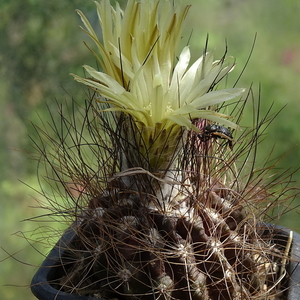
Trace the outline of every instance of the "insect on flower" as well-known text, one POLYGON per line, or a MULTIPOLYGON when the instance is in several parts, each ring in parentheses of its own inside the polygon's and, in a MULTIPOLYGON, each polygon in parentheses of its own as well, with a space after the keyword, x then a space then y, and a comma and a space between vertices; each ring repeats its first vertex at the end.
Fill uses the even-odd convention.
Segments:
POLYGON ((232 149, 232 145, 233 139, 231 131, 227 128, 226 127, 214 124, 209 124, 204 127, 203 132, 202 134, 198 134, 198 136, 202 142, 205 142, 211 139, 211 138, 218 139, 218 138, 223 139, 227 139, 229 147, 232 149))

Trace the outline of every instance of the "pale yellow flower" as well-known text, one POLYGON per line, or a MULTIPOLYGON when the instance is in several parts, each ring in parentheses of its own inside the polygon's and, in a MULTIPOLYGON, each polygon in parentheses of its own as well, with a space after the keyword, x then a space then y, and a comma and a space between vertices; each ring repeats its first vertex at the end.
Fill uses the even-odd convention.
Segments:
POLYGON ((98 93, 97 101, 109 103, 111 111, 121 111, 131 115, 139 128, 143 128, 144 149, 139 150, 149 154, 149 148, 153 148, 153 140, 157 141, 159 132, 163 129, 170 132, 169 138, 172 150, 172 138, 175 144, 182 128, 199 131, 192 123, 193 119, 204 118, 236 129, 236 124, 228 120, 228 116, 222 115, 214 110, 218 104, 241 96, 245 89, 233 88, 218 90, 213 90, 214 85, 235 67, 231 59, 213 61, 213 53, 207 53, 190 65, 191 56, 189 47, 184 47, 177 60, 176 55, 177 46, 181 36, 181 29, 188 10, 189 6, 182 7, 179 1, 175 6, 172 1, 166 0, 143 0, 139 2, 129 0, 124 11, 117 4, 115 9, 111 7, 108 0, 104 0, 96 4, 99 19, 102 30, 102 40, 101 42, 86 17, 79 10, 78 12, 85 26, 85 30, 96 44, 100 55, 93 51, 101 65, 103 71, 98 71, 89 66, 83 66, 91 78, 83 78, 73 75, 76 80, 85 84, 98 93))

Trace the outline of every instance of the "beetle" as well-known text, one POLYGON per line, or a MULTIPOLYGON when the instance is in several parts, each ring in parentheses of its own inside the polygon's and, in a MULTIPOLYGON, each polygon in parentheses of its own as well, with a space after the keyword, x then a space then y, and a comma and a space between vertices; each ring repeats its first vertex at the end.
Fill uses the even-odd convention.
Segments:
POLYGON ((212 138, 216 139, 220 138, 221 139, 227 139, 229 147, 232 148, 232 145, 233 139, 231 131, 227 128, 226 127, 214 124, 208 124, 203 128, 203 132, 202 134, 198 134, 198 136, 202 142, 205 142, 212 138))

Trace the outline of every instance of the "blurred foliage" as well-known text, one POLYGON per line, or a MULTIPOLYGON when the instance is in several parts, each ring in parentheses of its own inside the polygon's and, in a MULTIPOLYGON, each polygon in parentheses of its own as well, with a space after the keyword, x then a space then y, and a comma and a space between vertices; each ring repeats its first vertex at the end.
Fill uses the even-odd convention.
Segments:
MULTIPOLYGON (((56 110, 56 102, 69 101, 72 95, 79 101, 86 99, 81 86, 75 83, 69 73, 82 74, 82 63, 95 65, 95 61, 81 41, 91 42, 79 28, 80 20, 74 10, 78 8, 86 14, 94 26, 98 23, 93 1, 83 0, 64 1, 26 0, 5 1, 0 0, 0 76, 0 131, 2 135, 0 142, 0 192, 1 202, 0 245, 22 263, 10 258, 0 262, 0 299, 35 299, 28 288, 35 269, 26 264, 37 265, 44 259, 37 251, 47 252, 58 238, 52 229, 50 241, 47 233, 48 223, 22 222, 18 221, 46 213, 41 209, 33 209, 40 197, 38 193, 17 180, 22 180, 35 189, 39 189, 36 175, 37 163, 29 158, 32 149, 28 135, 34 136, 34 131, 30 121, 38 124, 49 119, 45 103, 52 109, 56 110), (18 237, 11 234, 22 231, 28 239, 18 237), (5 284, 17 285, 22 287, 1 286, 5 284), (34 243, 36 239, 41 242, 34 243)), ((237 86, 248 88, 252 82, 255 97, 259 97, 259 84, 261 84, 261 114, 265 114, 272 103, 274 113, 287 105, 267 130, 266 138, 259 149, 258 161, 272 152, 272 158, 280 157, 284 152, 289 154, 278 163, 274 172, 289 169, 295 170, 299 166, 300 158, 298 124, 300 105, 299 97, 300 87, 296 81, 300 71, 300 46, 299 39, 300 25, 299 21, 300 3, 296 0, 222 0, 211 0, 207 1, 192 0, 184 2, 193 4, 187 19, 186 30, 183 35, 182 44, 190 43, 196 59, 203 51, 206 37, 209 33, 209 50, 215 49, 217 59, 221 57, 227 44, 229 54, 237 58, 237 67, 228 81, 228 86, 234 83, 247 60, 256 34, 257 38, 251 60, 237 86)), ((300 227, 295 212, 282 219, 283 224, 291 228, 300 227)), ((249 111, 249 117, 245 112, 245 122, 251 126, 252 115, 249 111)), ((294 176, 295 186, 299 186, 300 172, 294 176)), ((5 252, 0 251, 0 260, 8 256, 5 252)))

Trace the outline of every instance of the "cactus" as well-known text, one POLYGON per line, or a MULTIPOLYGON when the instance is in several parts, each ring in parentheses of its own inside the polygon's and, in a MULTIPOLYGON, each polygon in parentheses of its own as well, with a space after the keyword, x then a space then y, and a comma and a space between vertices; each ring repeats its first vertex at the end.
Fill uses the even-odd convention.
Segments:
POLYGON ((180 36, 180 29, 188 9, 172 5, 170 1, 129 1, 124 12, 118 6, 114 10, 106 0, 97 5, 104 43, 99 41, 88 20, 79 12, 88 33, 96 43, 101 57, 92 51, 102 65, 103 72, 84 66, 92 78, 84 78, 74 75, 76 80, 89 86, 93 92, 82 111, 82 121, 80 126, 77 116, 69 118, 61 110, 61 129, 54 123, 51 127, 58 138, 50 138, 53 134, 35 126, 43 145, 50 144, 52 151, 36 144, 46 164, 46 179, 67 203, 58 205, 57 199, 47 196, 61 213, 75 223, 76 237, 64 254, 62 275, 52 283, 65 292, 108 299, 278 299, 284 290, 285 268, 283 246, 275 242, 265 223, 268 211, 289 196, 280 196, 272 187, 289 180, 281 176, 270 182, 264 181, 269 170, 267 166, 255 170, 250 153, 255 153, 262 127, 272 121, 272 115, 259 120, 252 130, 240 131, 238 124, 249 95, 225 106, 224 102, 243 96, 244 89, 215 89, 235 65, 224 57, 214 62, 211 53, 206 53, 188 69, 189 49, 185 47, 176 63, 174 50, 180 36), (207 127, 217 123, 222 132, 208 132, 207 127), (168 12, 165 22, 160 18, 164 8, 168 12), (228 121, 231 117, 237 122, 228 121))
MULTIPOLYGON (((237 160, 245 154, 256 150, 257 140, 262 123, 242 135, 236 142, 236 150, 230 150, 227 139, 221 140, 210 139, 203 142, 197 133, 190 131, 186 143, 177 154, 180 158, 176 166, 163 177, 139 167, 119 171, 122 157, 105 139, 106 155, 91 163, 90 153, 104 154, 104 148, 90 138, 105 136, 106 120, 102 120, 103 126, 99 127, 99 106, 93 107, 91 102, 85 111, 86 122, 80 127, 76 126, 78 119, 68 120, 65 113, 61 112, 61 124, 65 124, 67 135, 61 136, 61 130, 55 131, 62 143, 52 143, 55 150, 52 154, 39 148, 46 162, 47 180, 52 185, 61 182, 63 189, 54 188, 65 199, 68 192, 68 204, 57 209, 66 217, 76 221, 74 228, 77 236, 65 251, 62 261, 63 269, 61 276, 53 284, 65 292, 111 299, 274 299, 284 291, 285 266, 282 245, 274 241, 272 234, 264 223, 268 210, 280 201, 285 201, 287 197, 278 198, 275 191, 263 186, 262 180, 268 169, 252 170, 249 166, 237 165, 237 160), (253 179, 255 172, 262 174, 253 179), (78 183, 71 186, 70 182, 78 183)), ((51 134, 37 128, 44 145, 51 134)), ((124 141, 116 134, 109 137, 121 148, 124 141)), ((268 184, 275 185, 284 181, 282 177, 268 184)), ((194 124, 200 127, 203 121, 195 120, 194 124)), ((46 196, 57 205, 59 200, 46 196)))

